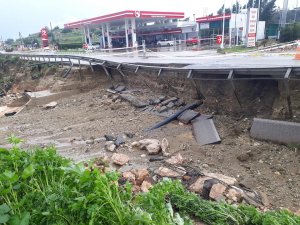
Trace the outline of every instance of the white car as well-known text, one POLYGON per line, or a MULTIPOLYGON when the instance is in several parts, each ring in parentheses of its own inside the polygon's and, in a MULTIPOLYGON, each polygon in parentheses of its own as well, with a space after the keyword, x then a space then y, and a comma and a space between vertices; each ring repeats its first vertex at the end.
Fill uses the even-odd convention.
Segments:
POLYGON ((163 46, 174 46, 174 41, 169 41, 168 39, 164 39, 162 40, 161 40, 157 42, 157 46, 160 46, 158 47, 163 46))

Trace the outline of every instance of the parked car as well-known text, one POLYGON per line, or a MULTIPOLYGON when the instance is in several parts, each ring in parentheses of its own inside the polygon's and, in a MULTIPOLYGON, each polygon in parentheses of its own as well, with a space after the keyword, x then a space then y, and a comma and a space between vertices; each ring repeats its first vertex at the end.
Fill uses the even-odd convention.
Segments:
POLYGON ((196 45, 200 43, 200 40, 196 37, 192 37, 194 38, 190 38, 186 40, 186 45, 196 45))
POLYGON ((160 46, 158 47, 163 46, 174 46, 174 41, 170 41, 167 39, 163 39, 157 42, 157 46, 160 46))

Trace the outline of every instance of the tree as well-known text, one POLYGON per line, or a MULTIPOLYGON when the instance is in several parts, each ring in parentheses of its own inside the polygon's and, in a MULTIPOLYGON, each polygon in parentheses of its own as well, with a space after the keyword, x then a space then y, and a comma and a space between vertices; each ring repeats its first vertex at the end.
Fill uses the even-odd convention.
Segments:
MULTIPOLYGON (((223 5, 217 12, 218 15, 222 15, 223 14, 224 4, 223 5)), ((225 8, 225 14, 230 14, 231 13, 231 9, 229 8, 225 8)))
POLYGON ((10 45, 12 45, 14 43, 14 39, 10 38, 8 38, 5 42, 5 44, 10 45))
POLYGON ((261 22, 262 21, 266 21, 266 25, 269 24, 272 19, 273 16, 276 11, 276 4, 275 6, 276 0, 248 0, 248 2, 246 6, 248 8, 252 8, 253 5, 255 9, 259 7, 259 1, 261 1, 260 7, 260 11, 259 13, 261 22))

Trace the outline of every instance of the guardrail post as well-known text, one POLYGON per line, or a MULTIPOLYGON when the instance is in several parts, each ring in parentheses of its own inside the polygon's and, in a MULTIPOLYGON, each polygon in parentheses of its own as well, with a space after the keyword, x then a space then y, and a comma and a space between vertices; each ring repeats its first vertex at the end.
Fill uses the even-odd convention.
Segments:
POLYGON ((94 73, 94 70, 92 64, 92 60, 89 60, 90 67, 92 72, 94 73))
POLYGON ((289 86, 289 77, 292 71, 292 68, 288 68, 285 74, 284 79, 284 84, 286 92, 287 98, 288 107, 289 113, 290 118, 293 118, 293 113, 291 105, 290 89, 289 86))
POLYGON ((80 59, 78 59, 79 68, 80 76, 82 76, 81 68, 80 59))
POLYGON ((143 58, 146 58, 146 47, 145 40, 142 40, 143 56, 143 58))
POLYGON ((193 78, 193 70, 191 70, 193 69, 189 70, 187 77, 187 79, 191 80, 192 85, 195 87, 197 94, 199 99, 203 99, 204 101, 206 99, 204 95, 202 93, 200 89, 193 78))
POLYGON ((238 97, 235 86, 233 81, 234 75, 234 70, 230 70, 228 77, 228 81, 229 80, 231 85, 233 89, 234 94, 240 106, 241 107, 242 107, 241 103, 238 97))
POLYGON ((46 61, 44 55, 43 58, 44 63, 46 61))
POLYGON ((61 56, 61 67, 63 67, 63 58, 61 56))

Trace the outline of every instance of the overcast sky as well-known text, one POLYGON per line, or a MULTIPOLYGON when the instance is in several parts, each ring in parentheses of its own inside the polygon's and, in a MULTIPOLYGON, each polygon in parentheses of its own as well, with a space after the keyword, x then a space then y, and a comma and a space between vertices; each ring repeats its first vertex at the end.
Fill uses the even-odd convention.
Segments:
MULTIPOLYGON (((57 25, 63 27, 63 23, 72 22, 78 20, 107 14, 124 10, 142 10, 165 11, 174 11, 185 12, 185 16, 192 16, 194 13, 198 17, 204 16, 212 12, 216 13, 216 12, 222 5, 224 0, 0 0, 0 39, 2 35, 3 40, 10 38, 17 38, 19 31, 25 38, 28 34, 38 32, 42 27, 49 26, 51 21, 53 27, 57 25)), ((292 8, 296 7, 298 0, 289 0, 289 7, 292 8)), ((225 0, 226 8, 229 7, 236 0, 225 0)), ((283 0, 277 0, 277 5, 281 7, 283 0)), ((243 4, 247 2, 247 0, 238 0, 243 4)))

